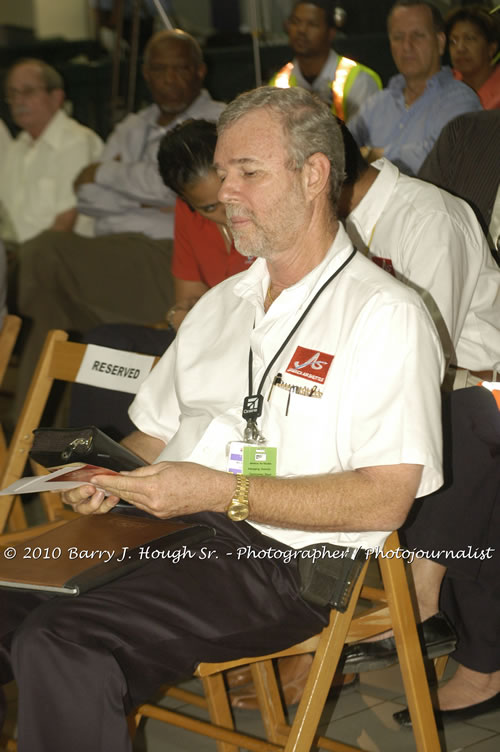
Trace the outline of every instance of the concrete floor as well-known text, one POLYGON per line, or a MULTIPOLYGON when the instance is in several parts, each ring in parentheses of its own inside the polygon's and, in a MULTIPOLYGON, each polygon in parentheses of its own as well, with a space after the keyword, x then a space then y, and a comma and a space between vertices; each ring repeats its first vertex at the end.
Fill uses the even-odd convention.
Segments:
MULTIPOLYGON (((336 699, 328 702, 320 726, 320 734, 345 743, 360 747, 367 752, 415 752, 416 746, 411 730, 399 728, 392 718, 394 712, 403 708, 406 704, 398 665, 381 671, 361 674, 359 683, 356 687, 343 690, 336 699)), ((447 724, 441 731, 442 752, 500 752, 500 710, 477 718, 466 723, 447 724)), ((217 752, 215 742, 207 738, 148 719, 140 729, 134 745, 134 752, 217 752)), ((250 734, 262 735, 263 729, 258 711, 239 711, 235 713, 236 727, 250 734)), ((167 707, 176 708, 200 718, 208 718, 206 712, 167 697, 161 704, 167 707)), ((7 729, 14 734, 16 701, 15 696, 15 687, 12 683, 8 688, 9 708, 7 729)), ((201 684, 195 679, 183 684, 184 688, 201 693, 201 684)), ((452 675, 455 666, 450 658, 445 675, 452 675)), ((53 752, 70 752, 67 750, 53 750, 53 752)))

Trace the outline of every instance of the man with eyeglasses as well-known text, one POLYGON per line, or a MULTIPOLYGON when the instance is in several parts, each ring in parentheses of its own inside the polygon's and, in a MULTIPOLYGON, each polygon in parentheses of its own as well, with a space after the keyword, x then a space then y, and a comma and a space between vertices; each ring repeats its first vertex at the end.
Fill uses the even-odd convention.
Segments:
POLYGON ((53 67, 38 59, 23 59, 14 64, 7 74, 5 94, 14 122, 22 129, 19 135, 7 145, 0 161, 0 202, 1 206, 0 235, 11 249, 46 229, 61 230, 83 230, 83 225, 77 221, 76 199, 72 186, 73 180, 83 167, 100 156, 103 144, 96 133, 67 116, 63 109, 64 93, 62 77, 53 67))
POLYGON ((482 110, 479 99, 473 90, 459 81, 455 80, 449 67, 440 65, 446 42, 443 20, 439 11, 432 3, 425 0, 396 0, 388 16, 387 26, 392 55, 399 74, 391 78, 386 88, 370 97, 362 106, 357 115, 349 121, 349 128, 370 163, 383 156, 390 160, 405 174, 416 175, 425 158, 432 148, 442 129, 453 118, 466 112, 482 110))

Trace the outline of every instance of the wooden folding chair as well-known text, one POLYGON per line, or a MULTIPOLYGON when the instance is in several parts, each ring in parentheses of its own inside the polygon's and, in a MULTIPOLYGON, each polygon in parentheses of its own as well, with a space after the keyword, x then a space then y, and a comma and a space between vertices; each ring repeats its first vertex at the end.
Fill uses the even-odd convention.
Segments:
MULTIPOLYGON (((45 344, 32 380, 20 417, 18 421, 0 477, 0 488, 5 488, 22 476, 33 439, 33 430, 39 426, 50 392, 55 380, 74 383, 86 350, 86 345, 68 341, 68 333, 58 330, 53 330, 48 333, 45 344)), ((0 543, 11 542, 26 538, 26 532, 36 534, 42 532, 41 525, 27 531, 26 520, 13 515, 16 496, 0 496, 0 534, 8 529, 11 534, 1 536, 0 543)), ((51 492, 40 494, 48 525, 51 526, 55 523, 75 516, 74 512, 63 507, 60 494, 51 492)))
MULTIPOLYGON (((5 376, 17 338, 18 337, 22 322, 21 318, 12 314, 5 316, 0 335, 0 384, 3 384, 5 376)), ((7 454, 7 444, 2 424, 0 424, 0 470, 5 462, 7 454)), ((13 520, 19 525, 25 523, 24 511, 18 498, 15 503, 12 513, 13 520)))
MULTIPOLYGON (((153 718, 216 740, 218 752, 238 752, 239 747, 257 752, 307 752, 315 746, 336 752, 360 752, 358 748, 317 735, 317 729, 337 666, 344 643, 357 641, 392 628, 394 632, 401 671, 412 722, 417 752, 438 752, 441 748, 432 707, 404 564, 400 558, 378 558, 384 591, 362 587, 368 564, 363 569, 346 613, 331 612, 329 625, 318 635, 300 644, 271 655, 242 659, 218 664, 200 663, 194 674, 202 680, 205 697, 177 688, 165 688, 165 694, 208 710, 211 721, 199 720, 183 713, 149 703, 140 706, 131 720, 136 727, 142 718, 153 718), (223 675, 226 670, 249 663, 266 734, 265 740, 256 738, 235 729, 223 675), (291 726, 287 724, 272 662, 275 658, 313 652, 314 657, 303 695, 291 726), (375 604, 353 616, 359 597, 378 600, 375 604)), ((399 546, 398 534, 394 532, 387 540, 384 551, 395 551, 399 546)))
MULTIPOLYGON (((16 343, 22 322, 20 317, 10 314, 5 317, 2 328, 0 332, 0 385, 3 384, 4 379, 10 360, 15 343, 16 343)), ((0 468, 4 460, 7 452, 7 447, 4 432, 0 424, 0 468)))

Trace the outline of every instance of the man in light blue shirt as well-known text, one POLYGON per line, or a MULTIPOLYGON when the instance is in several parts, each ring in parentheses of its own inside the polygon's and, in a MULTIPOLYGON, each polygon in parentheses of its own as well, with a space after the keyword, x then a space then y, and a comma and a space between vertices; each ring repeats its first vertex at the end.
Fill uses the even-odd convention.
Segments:
POLYGON ((370 162, 383 155, 396 164, 400 170, 410 175, 416 174, 446 123, 463 113, 482 109, 479 99, 473 90, 461 82, 454 80, 450 67, 441 67, 441 57, 444 51, 446 41, 442 17, 439 12, 431 3, 408 0, 398 0, 388 15, 388 31, 392 54, 399 73, 390 80, 387 88, 369 98, 356 116, 349 123, 349 128, 370 162))

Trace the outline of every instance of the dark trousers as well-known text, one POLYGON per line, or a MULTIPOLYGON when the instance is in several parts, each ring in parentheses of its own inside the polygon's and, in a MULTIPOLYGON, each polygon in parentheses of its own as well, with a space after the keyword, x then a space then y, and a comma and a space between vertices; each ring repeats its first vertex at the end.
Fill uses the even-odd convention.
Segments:
POLYGON ((162 683, 174 683, 190 675, 198 662, 227 660, 280 650, 319 631, 327 623, 329 610, 311 607, 298 596, 296 561, 287 564, 269 554, 257 559, 247 555, 246 550, 289 549, 256 531, 247 523, 234 524, 220 514, 201 514, 190 517, 215 526, 217 536, 191 548, 194 558, 183 558, 176 564, 160 558, 113 582, 76 598, 4 591, 0 591, 0 682, 5 683, 15 677, 19 690, 19 752, 126 752, 131 749, 125 714, 152 695, 162 683), (215 551, 208 559, 208 550, 215 551))
POLYGON ((482 386, 454 391, 445 401, 444 408, 445 486, 434 494, 417 500, 407 521, 400 532, 401 541, 409 548, 429 552, 435 560, 447 567, 440 598, 440 605, 454 625, 458 635, 457 649, 453 655, 459 663, 474 670, 489 673, 500 669, 500 412, 492 395, 482 386))

